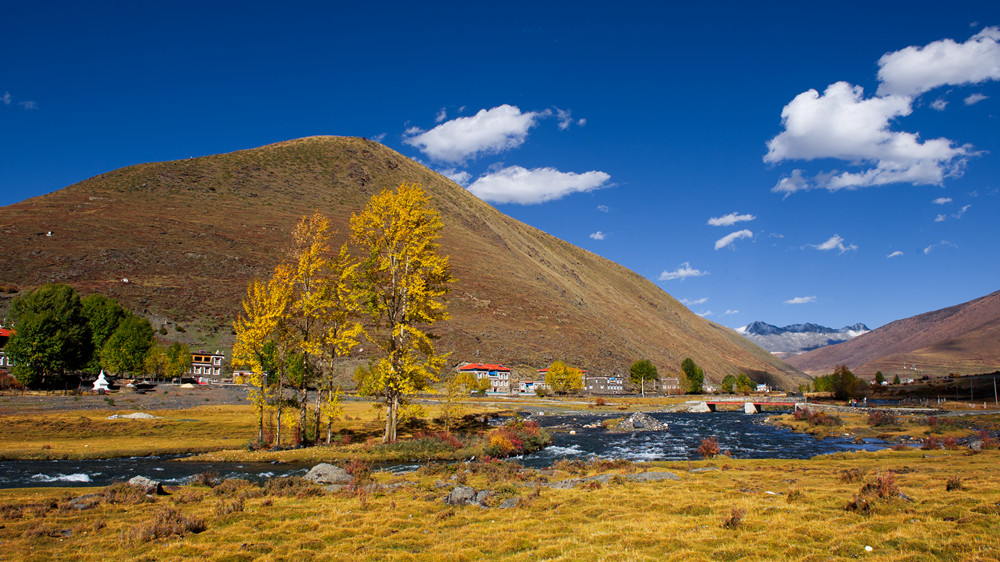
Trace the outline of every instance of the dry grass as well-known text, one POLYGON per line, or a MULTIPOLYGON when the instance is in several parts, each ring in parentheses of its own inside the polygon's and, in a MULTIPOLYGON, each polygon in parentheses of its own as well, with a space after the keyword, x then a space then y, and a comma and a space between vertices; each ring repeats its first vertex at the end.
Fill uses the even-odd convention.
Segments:
MULTIPOLYGON (((996 559, 1000 556, 1000 452, 940 451, 907 451, 832 455, 804 461, 757 461, 726 459, 693 463, 660 463, 638 467, 622 463, 566 465, 580 475, 605 471, 621 476, 637 469, 671 470, 681 478, 639 484, 615 477, 604 485, 559 490, 536 486, 540 473, 501 463, 476 463, 463 467, 438 467, 403 476, 375 474, 379 485, 370 495, 315 493, 300 484, 264 487, 241 483, 222 483, 205 496, 192 495, 180 506, 167 497, 136 505, 101 505, 86 511, 50 509, 52 502, 68 495, 63 490, 8 490, 0 493, 0 513, 15 513, 18 506, 37 506, 0 523, 0 539, 6 551, 32 561, 68 556, 83 560, 126 559, 290 560, 294 559, 375 560, 500 559, 615 560, 764 559, 844 560, 866 556, 866 545, 879 560, 996 559), (521 497, 520 507, 506 510, 447 506, 441 500, 454 484, 439 489, 435 483, 459 472, 476 490, 488 488, 505 497, 521 497), (876 508, 865 514, 844 510, 861 487, 876 501, 876 508), (865 483, 842 481, 841 474, 859 468, 865 483), (966 484, 962 489, 945 492, 946 481, 958 475, 966 484), (174 535, 135 545, 132 536, 161 537, 160 532, 174 535), (184 522, 204 524, 204 531, 185 530, 184 522), (723 470, 689 472, 689 467, 723 470)), ((548 473, 551 480, 571 477, 567 471, 548 473)), ((79 496, 91 490, 73 490, 79 496)))
POLYGON ((43 459, 100 458, 208 451, 240 446, 253 436, 253 415, 249 406, 207 406, 181 410, 161 410, 153 413, 161 419, 140 420, 124 419, 108 420, 109 415, 131 413, 135 410, 50 412, 27 415, 6 415, 0 425, 0 459, 43 459))

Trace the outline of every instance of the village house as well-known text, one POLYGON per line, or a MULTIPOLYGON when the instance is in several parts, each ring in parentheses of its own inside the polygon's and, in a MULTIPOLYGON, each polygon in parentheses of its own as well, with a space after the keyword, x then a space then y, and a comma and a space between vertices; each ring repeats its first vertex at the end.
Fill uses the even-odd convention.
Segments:
POLYGON ((214 354, 203 351, 195 352, 191 354, 192 362, 189 372, 191 376, 203 378, 211 377, 217 380, 221 379, 223 363, 225 356, 222 352, 217 350, 214 354))
POLYGON ((474 374, 478 382, 485 379, 489 381, 489 386, 488 393, 499 394, 510 394, 510 379, 511 369, 499 364, 470 363, 459 368, 459 372, 474 374))
POLYGON ((541 380, 520 380, 518 390, 520 394, 535 394, 540 390, 545 390, 547 387, 543 379, 541 380))
POLYGON ((13 366, 11 359, 4 353, 3 349, 11 336, 14 334, 13 330, 6 328, 0 328, 0 369, 6 369, 13 366))
POLYGON ((584 373, 584 383, 583 390, 588 393, 593 394, 624 394, 624 381, 621 376, 609 375, 600 375, 590 376, 584 373))
POLYGON ((657 381, 659 389, 662 392, 669 395, 682 393, 680 386, 680 381, 679 377, 665 377, 657 381))

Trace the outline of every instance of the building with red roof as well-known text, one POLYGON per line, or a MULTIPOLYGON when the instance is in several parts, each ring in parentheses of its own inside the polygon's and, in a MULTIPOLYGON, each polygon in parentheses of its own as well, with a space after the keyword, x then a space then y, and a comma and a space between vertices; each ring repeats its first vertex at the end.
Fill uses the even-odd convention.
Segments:
POLYGON ((477 381, 488 380, 490 389, 486 392, 497 394, 509 394, 510 390, 510 379, 511 369, 501 364, 470 363, 458 368, 461 373, 470 373, 476 376, 477 381))
POLYGON ((7 328, 0 327, 0 368, 8 368, 14 365, 11 360, 3 351, 4 348, 10 338, 14 334, 14 330, 7 328))

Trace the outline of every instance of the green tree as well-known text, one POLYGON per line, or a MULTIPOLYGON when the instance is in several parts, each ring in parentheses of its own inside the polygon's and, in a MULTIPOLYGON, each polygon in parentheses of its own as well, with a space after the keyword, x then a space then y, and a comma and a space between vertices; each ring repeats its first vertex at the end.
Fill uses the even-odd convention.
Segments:
POLYGON ((877 371, 875 375, 875 382, 880 385, 885 381, 885 377, 881 371, 877 371))
POLYGON ((703 392, 704 376, 703 370, 690 358, 685 358, 680 366, 688 381, 689 387, 688 392, 692 394, 700 394, 703 392))
POLYGON ((145 357, 143 363, 143 371, 144 375, 150 376, 155 380, 161 379, 165 377, 167 361, 166 350, 163 346, 154 343, 150 348, 145 357))
POLYGON ((899 385, 901 381, 898 375, 899 374, 895 374, 892 383, 894 385, 899 385))
POLYGON ((386 423, 383 442, 395 441, 400 404, 405 398, 427 388, 444 366, 447 356, 435 352, 433 337, 427 330, 437 322, 448 318, 445 296, 452 281, 448 257, 439 255, 439 241, 442 224, 439 212, 431 206, 429 197, 419 184, 404 184, 395 190, 384 190, 373 196, 363 211, 351 218, 352 239, 364 255, 358 271, 357 286, 360 292, 363 314, 368 317, 371 326, 366 335, 376 348, 378 356, 360 390, 366 394, 380 397, 386 408, 386 423))
POLYGON ((88 373, 96 375, 101 368, 100 353, 119 325, 129 314, 117 301, 109 297, 95 293, 82 298, 81 303, 91 331, 94 351, 85 369, 88 373))
POLYGON ((630 367, 630 380, 635 384, 639 385, 641 389, 641 395, 644 396, 644 385, 645 381, 659 380, 658 370, 649 359, 642 359, 633 363, 630 367))
POLYGON ((578 392, 583 388, 583 380, 582 371, 575 367, 570 366, 561 360, 557 360, 550 365, 545 376, 545 383, 547 387, 555 393, 561 395, 578 392))
POLYGON ((35 388, 62 383, 66 372, 81 369, 86 365, 94 351, 91 333, 79 296, 70 286, 59 284, 47 284, 15 299, 8 311, 15 326, 15 332, 6 345, 5 351, 16 364, 12 373, 22 385, 35 388))
POLYGON ((143 317, 132 315, 121 321, 116 329, 101 350, 101 364, 108 370, 117 374, 126 373, 137 374, 142 372, 145 357, 154 343, 154 331, 148 320, 143 317))
POLYGON ((728 393, 733 393, 737 379, 736 377, 728 373, 723 379, 721 385, 723 389, 728 393))
POLYGON ((189 346, 187 344, 175 341, 169 347, 166 351, 165 378, 169 380, 182 377, 190 371, 192 363, 192 358, 189 346))
POLYGON ((844 365, 841 365, 836 367, 832 374, 818 377, 814 380, 814 385, 817 392, 832 392, 837 399, 843 400, 863 396, 866 384, 858 378, 844 365))
POLYGON ((752 392, 756 388, 756 384, 744 373, 740 373, 735 382, 736 392, 744 394, 752 392))

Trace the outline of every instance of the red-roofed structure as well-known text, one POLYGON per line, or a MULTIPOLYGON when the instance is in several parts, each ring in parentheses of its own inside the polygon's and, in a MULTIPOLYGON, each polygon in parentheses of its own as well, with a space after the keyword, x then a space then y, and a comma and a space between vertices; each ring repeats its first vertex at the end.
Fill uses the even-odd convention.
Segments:
POLYGON ((477 381, 488 380, 490 388, 487 392, 497 394, 508 394, 510 391, 510 375, 511 369, 500 364, 469 363, 459 368, 459 372, 475 374, 477 381))
POLYGON ((8 356, 2 351, 10 337, 14 335, 14 330, 0 327, 0 368, 8 368, 14 365, 13 364, 8 356))

